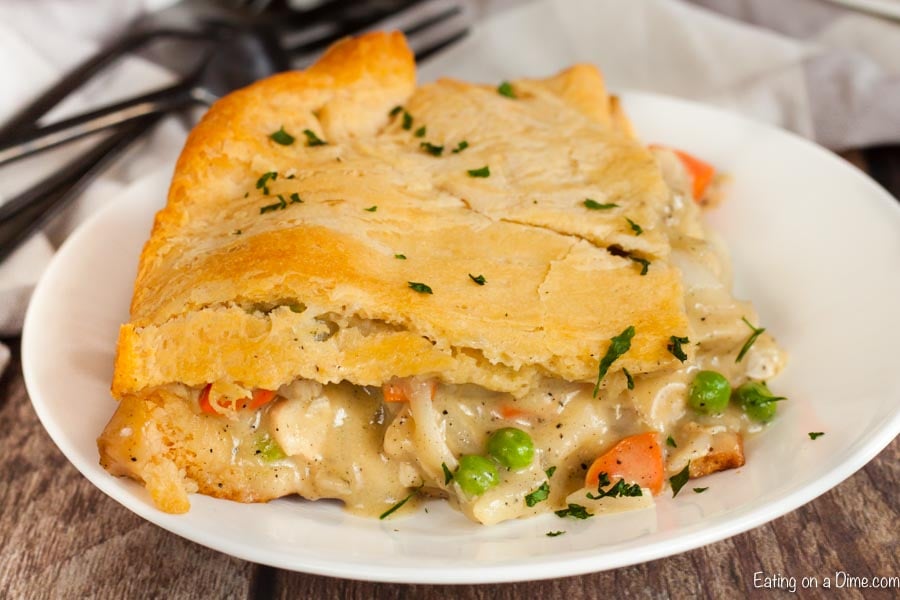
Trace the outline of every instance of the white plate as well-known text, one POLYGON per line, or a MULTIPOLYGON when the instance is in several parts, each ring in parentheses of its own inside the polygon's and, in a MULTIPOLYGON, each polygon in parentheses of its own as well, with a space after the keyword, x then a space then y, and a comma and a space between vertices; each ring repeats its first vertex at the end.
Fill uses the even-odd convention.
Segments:
POLYGON ((496 582, 558 577, 618 567, 682 552, 748 530, 802 505, 844 480, 884 448, 900 431, 900 383, 895 346, 900 332, 900 205, 870 179, 837 157, 795 136, 696 104, 648 95, 628 94, 624 101, 644 141, 676 145, 712 161, 735 176, 734 193, 710 218, 732 249, 739 294, 756 302, 763 323, 792 354, 789 368, 773 386, 788 397, 771 429, 747 443, 748 466, 704 479, 709 491, 699 496, 686 489, 676 499, 661 497, 655 510, 573 521, 550 515, 488 527, 474 525, 436 500, 412 517, 386 521, 368 520, 345 514, 336 503, 287 499, 251 506, 196 495, 191 512, 177 517, 157 511, 140 485, 110 476, 98 466, 95 440, 116 406, 108 392, 118 324, 125 321, 139 252, 165 194, 166 182, 158 178, 147 181, 84 225, 64 246, 36 290, 27 316, 23 341, 23 367, 32 402, 48 432, 66 456, 96 486, 135 513, 179 535, 237 557, 282 568, 341 577, 384 581, 448 583, 496 582), (826 436, 811 442, 809 431, 826 431, 826 436), (548 538, 545 532, 565 529, 566 535, 548 538))

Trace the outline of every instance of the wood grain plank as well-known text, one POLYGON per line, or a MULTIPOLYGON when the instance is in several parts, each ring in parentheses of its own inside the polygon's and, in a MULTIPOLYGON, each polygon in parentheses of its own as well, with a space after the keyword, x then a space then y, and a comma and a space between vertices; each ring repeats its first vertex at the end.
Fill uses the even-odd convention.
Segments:
POLYGON ((20 370, 18 343, 7 341, 13 348, 13 361, 0 384, 0 534, 0 598, 247 598, 258 566, 216 552, 179 538, 143 520, 100 492, 69 464, 43 430, 27 398, 20 370))

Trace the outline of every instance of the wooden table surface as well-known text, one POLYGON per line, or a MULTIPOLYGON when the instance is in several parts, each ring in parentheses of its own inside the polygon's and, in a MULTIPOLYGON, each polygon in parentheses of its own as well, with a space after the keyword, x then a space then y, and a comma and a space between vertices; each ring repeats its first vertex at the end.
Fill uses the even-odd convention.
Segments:
MULTIPOLYGON (((522 598, 575 600, 593 598, 681 598, 794 597, 787 592, 767 592, 753 589, 754 572, 797 577, 832 575, 839 570, 856 577, 900 576, 898 498, 900 494, 900 443, 896 439, 877 458, 841 485, 792 513, 747 533, 683 554, 635 566, 584 576, 516 584, 445 586, 382 584, 344 580, 284 571, 239 560, 189 542, 139 518, 97 490, 70 465, 43 430, 29 402, 21 374, 18 339, 6 339, 14 356, 0 383, 0 598, 313 598, 317 599, 434 598, 522 598)), ((868 171, 896 196, 900 198, 900 146, 846 154, 847 158, 868 171)), ((838 589, 827 598, 897 598, 900 587, 889 591, 838 589)), ((824 597, 823 591, 800 591, 799 597, 824 597)))

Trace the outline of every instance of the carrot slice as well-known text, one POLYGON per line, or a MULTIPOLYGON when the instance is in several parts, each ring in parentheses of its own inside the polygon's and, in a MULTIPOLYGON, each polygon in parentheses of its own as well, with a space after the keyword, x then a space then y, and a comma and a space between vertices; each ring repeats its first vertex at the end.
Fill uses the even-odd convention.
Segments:
POLYGON ((209 414, 218 414, 211 405, 210 400, 210 394, 211 384, 207 384, 203 389, 200 394, 199 399, 199 404, 202 411, 209 414))
POLYGON ((252 398, 249 404, 249 409, 257 409, 263 406, 269 402, 275 397, 276 393, 275 391, 263 389, 255 389, 252 394, 252 398))
POLYGON ((618 479, 623 479, 628 483, 637 483, 642 487, 649 488, 654 495, 661 491, 664 480, 664 468, 662 452, 656 432, 648 432, 627 437, 619 441, 615 446, 595 460, 588 471, 585 480, 585 487, 592 488, 598 486, 599 474, 605 472, 611 482, 615 483, 618 479))

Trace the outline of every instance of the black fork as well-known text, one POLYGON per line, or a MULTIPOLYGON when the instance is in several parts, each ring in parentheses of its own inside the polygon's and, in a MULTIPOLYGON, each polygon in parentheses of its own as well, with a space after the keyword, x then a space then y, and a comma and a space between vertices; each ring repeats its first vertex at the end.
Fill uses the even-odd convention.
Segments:
MULTIPOLYGON (((53 176, 26 189, 0 207, 0 262, 6 258, 15 248, 66 206, 96 177, 119 157, 137 139, 146 133, 165 112, 151 111, 134 117, 121 126, 108 138, 65 166, 53 176)), ((464 37, 469 30, 462 9, 451 7, 413 17, 401 26, 412 37, 411 42, 418 60, 422 60, 464 37)), ((305 58, 312 48, 322 49, 333 41, 333 34, 321 38, 317 46, 307 42, 300 50, 305 58)), ((359 32, 360 20, 352 21, 338 38, 359 32)), ((318 8, 317 18, 324 19, 335 3, 328 2, 318 8)), ((32 106, 41 106, 45 112, 55 104, 46 100, 40 105, 40 99, 32 106)), ((180 84, 178 93, 183 95, 188 88, 187 79, 180 84)), ((266 26, 265 22, 256 24, 257 29, 254 35, 259 36, 266 26)), ((259 51, 265 56, 278 56, 279 46, 273 55, 268 54, 264 44, 259 51)), ((19 127, 6 127, 19 133, 24 122, 17 116, 19 127)), ((419 4, 422 0, 406 0, 407 7, 419 4)), ((263 33, 262 38, 271 47, 272 37, 263 33)), ((369 29, 377 22, 365 21, 369 29)), ((289 57, 297 52, 296 47, 293 52, 283 54, 289 57)), ((226 83, 219 91, 225 92, 228 88, 226 83)), ((32 115, 39 109, 30 107, 32 115)), ((272 64, 279 62, 270 59, 272 64)))

